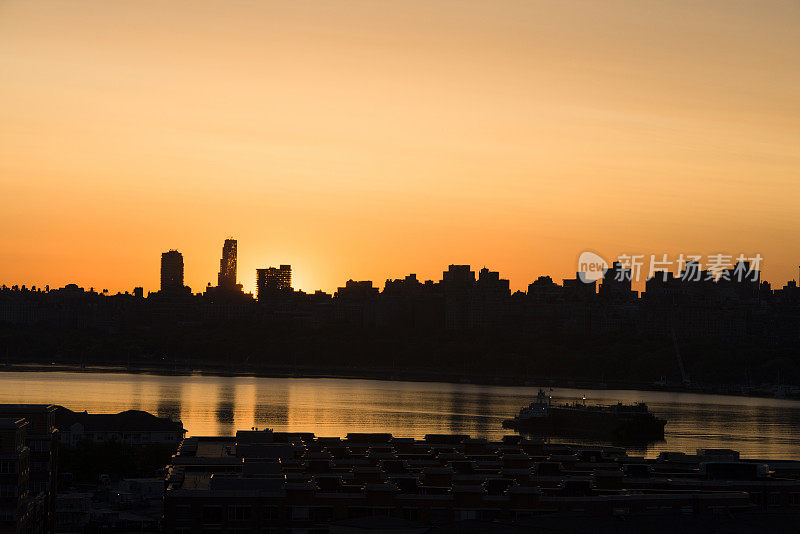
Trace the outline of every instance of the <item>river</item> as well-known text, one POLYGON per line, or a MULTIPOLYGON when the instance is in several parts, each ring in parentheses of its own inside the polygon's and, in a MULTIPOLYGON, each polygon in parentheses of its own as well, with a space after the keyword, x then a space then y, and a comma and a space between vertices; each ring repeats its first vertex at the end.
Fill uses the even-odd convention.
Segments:
MULTIPOLYGON (((422 438, 426 433, 460 433, 495 439, 512 432, 501 427, 502 420, 511 416, 535 397, 537 388, 349 379, 232 377, 194 375, 168 376, 141 374, 57 372, 0 372, 0 403, 53 403, 78 411, 112 413, 134 408, 181 420, 190 435, 233 435, 237 429, 270 428, 280 431, 308 431, 320 436, 343 436, 349 432, 389 432, 397 436, 422 438)), ((646 402, 654 413, 668 420, 664 441, 635 447, 632 453, 653 457, 665 450, 693 453, 698 447, 733 448, 746 457, 800 459, 800 401, 681 393, 620 390, 579 390, 562 388, 551 391, 555 401, 570 401, 585 395, 589 403, 646 402)))

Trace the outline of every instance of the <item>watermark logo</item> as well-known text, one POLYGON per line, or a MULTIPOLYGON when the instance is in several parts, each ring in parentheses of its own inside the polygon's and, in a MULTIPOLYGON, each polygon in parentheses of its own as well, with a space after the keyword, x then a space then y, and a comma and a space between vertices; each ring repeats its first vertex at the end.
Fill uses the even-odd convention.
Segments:
POLYGON ((605 259, 593 252, 589 251, 585 251, 579 255, 578 264, 578 275, 581 281, 585 283, 592 283, 602 279, 609 266, 605 259))
POLYGON ((637 282, 657 278, 666 282, 669 278, 677 278, 683 281, 711 281, 715 282, 726 281, 758 281, 763 257, 759 254, 751 256, 716 253, 705 256, 682 253, 672 259, 666 254, 620 254, 611 266, 604 258, 591 251, 585 251, 580 254, 578 261, 578 278, 585 283, 592 283, 604 279, 608 270, 613 268, 613 273, 609 274, 618 282, 627 281, 637 282))

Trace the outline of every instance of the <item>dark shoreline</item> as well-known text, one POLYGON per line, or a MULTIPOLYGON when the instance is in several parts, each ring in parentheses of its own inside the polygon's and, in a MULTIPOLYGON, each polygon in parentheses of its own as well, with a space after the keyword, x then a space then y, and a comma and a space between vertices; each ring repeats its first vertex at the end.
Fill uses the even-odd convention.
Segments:
POLYGON ((189 376, 193 375, 225 377, 350 379, 447 383, 519 387, 545 387, 602 390, 627 390, 688 393, 795 400, 800 400, 800 395, 776 396, 763 388, 749 387, 738 385, 703 385, 693 384, 686 386, 676 383, 660 385, 644 382, 600 381, 580 378, 524 377, 510 375, 478 376, 448 374, 435 371, 384 369, 296 366, 276 366, 252 368, 239 371, 233 371, 223 366, 208 364, 191 368, 146 364, 131 365, 107 364, 84 365, 79 363, 19 363, 5 362, 0 368, 1 372, 51 372, 140 374, 166 376, 189 376))

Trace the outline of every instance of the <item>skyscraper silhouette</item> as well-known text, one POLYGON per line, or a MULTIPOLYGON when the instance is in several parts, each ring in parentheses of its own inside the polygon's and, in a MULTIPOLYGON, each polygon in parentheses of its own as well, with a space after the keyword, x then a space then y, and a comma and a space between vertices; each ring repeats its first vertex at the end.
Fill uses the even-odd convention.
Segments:
POLYGON ((237 239, 229 238, 225 240, 222 251, 222 256, 220 262, 220 270, 218 274, 218 288, 235 289, 237 285, 237 239))
POLYGON ((279 268, 272 267, 261 269, 257 269, 257 298, 262 299, 271 296, 287 292, 291 292, 291 265, 280 265, 279 268))
POLYGON ((176 250, 172 249, 167 252, 162 253, 161 262, 161 291, 167 293, 173 293, 182 292, 184 287, 184 263, 182 254, 176 250))

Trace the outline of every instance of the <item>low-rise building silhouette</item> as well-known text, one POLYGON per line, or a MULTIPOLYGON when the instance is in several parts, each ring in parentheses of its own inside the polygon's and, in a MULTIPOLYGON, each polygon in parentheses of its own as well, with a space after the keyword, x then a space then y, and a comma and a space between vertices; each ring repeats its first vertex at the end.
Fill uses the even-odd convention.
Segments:
POLYGON ((141 446, 155 444, 176 446, 182 441, 185 431, 181 422, 164 417, 158 417, 147 412, 136 410, 129 410, 114 414, 90 414, 86 412, 75 412, 61 406, 57 406, 55 420, 61 444, 65 446, 74 446, 85 440, 96 443, 106 443, 115 442, 141 446))

